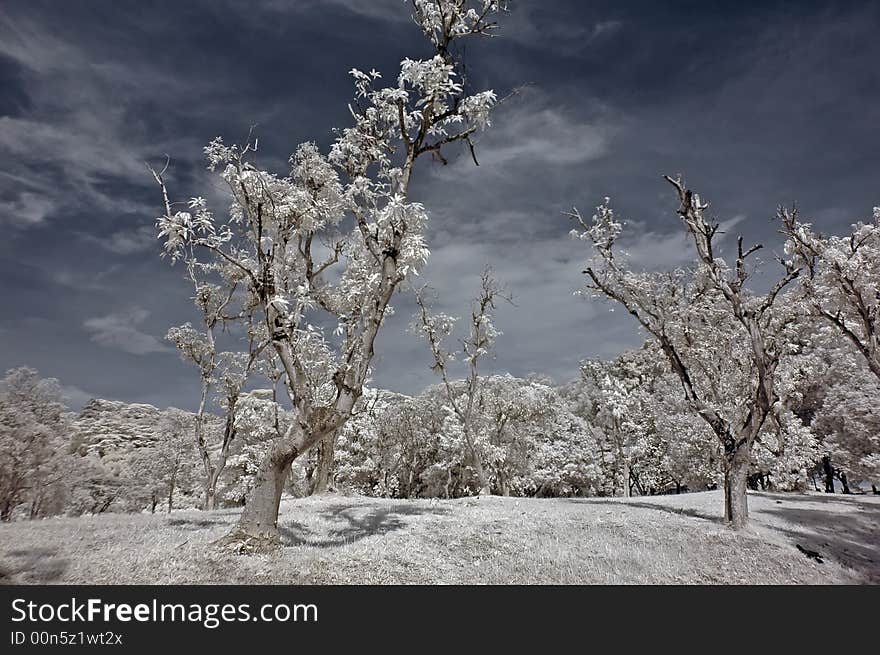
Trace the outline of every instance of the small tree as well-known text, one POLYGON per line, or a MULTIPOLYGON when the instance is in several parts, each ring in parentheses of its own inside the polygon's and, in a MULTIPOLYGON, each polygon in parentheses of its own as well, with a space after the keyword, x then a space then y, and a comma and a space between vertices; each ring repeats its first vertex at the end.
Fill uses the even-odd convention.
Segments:
POLYGON ((313 143, 302 144, 291 158, 291 174, 282 177, 258 168, 252 161, 258 142, 250 139, 242 146, 227 146, 218 138, 205 149, 211 170, 219 169, 232 199, 228 219, 218 220, 202 198, 191 199, 189 211, 174 211, 161 173, 154 173, 163 191, 165 213, 157 223, 171 259, 208 256, 219 285, 227 289, 236 283, 245 288, 245 305, 265 328, 266 346, 274 349, 284 372, 285 389, 297 417, 286 434, 272 443, 262 463, 245 508, 229 541, 255 549, 278 544, 277 516, 284 481, 293 460, 336 432, 348 420, 367 380, 375 341, 399 284, 424 264, 428 255, 423 232, 428 217, 423 206, 410 201, 410 184, 417 160, 427 153, 443 161, 443 149, 456 141, 472 145, 471 136, 486 124, 496 96, 491 90, 470 94, 460 77, 459 44, 468 38, 493 33, 502 0, 413 0, 413 16, 434 50, 433 56, 424 60, 405 59, 393 85, 377 88, 381 73, 352 70, 357 95, 350 107, 354 126, 341 130, 327 157, 313 143), (317 325, 330 323, 335 329, 335 339, 327 338, 317 325), (353 230, 342 220, 350 216, 353 230))
POLYGON ((478 485, 478 493, 482 495, 490 493, 490 481, 484 466, 485 455, 478 446, 477 407, 481 392, 481 379, 479 375, 479 361, 489 355, 499 333, 494 326, 491 313, 498 299, 511 300, 504 290, 492 276, 492 270, 487 267, 481 275, 480 292, 473 302, 468 334, 461 341, 461 357, 468 370, 463 393, 458 393, 454 387, 448 371, 449 363, 455 360, 456 354, 445 349, 444 342, 452 333, 458 319, 444 314, 430 315, 424 287, 416 293, 416 301, 419 308, 413 328, 428 344, 434 361, 432 368, 441 378, 446 394, 446 401, 459 422, 466 446, 470 464, 474 470, 478 485))
POLYGON ((231 279, 227 289, 200 280, 198 271, 209 272, 213 266, 198 261, 194 256, 186 257, 188 275, 195 289, 194 302, 201 311, 203 322, 202 330, 197 330, 189 323, 169 329, 166 338, 174 343, 184 360, 193 363, 198 368, 201 388, 200 400, 194 424, 195 441, 203 468, 203 507, 207 510, 215 509, 217 501, 217 485, 223 473, 235 434, 235 413, 238 399, 266 343, 257 337, 252 322, 248 322, 248 352, 218 352, 215 337, 216 327, 243 317, 243 313, 231 317, 228 312, 240 284, 239 280, 231 279), (225 412, 224 428, 219 448, 215 451, 209 443, 207 406, 212 389, 216 391, 225 412))
POLYGON ((719 441, 723 453, 725 518, 732 527, 741 528, 748 522, 747 487, 751 448, 778 400, 774 388, 775 372, 788 343, 785 331, 794 319, 780 308, 780 293, 799 274, 799 269, 786 263, 786 270, 767 294, 757 294, 746 286, 752 273, 746 259, 761 248, 760 244, 744 250, 742 237, 738 241, 734 266, 730 266, 717 254, 719 224, 706 216, 707 205, 678 179, 665 177, 675 189, 680 203, 678 214, 695 249, 696 259, 692 276, 685 271, 665 273, 636 272, 628 268, 625 258, 618 256, 615 246, 622 230, 607 202, 599 207, 590 224, 575 210, 572 215, 583 229, 574 235, 591 243, 595 256, 585 272, 589 279, 585 290, 621 304, 655 340, 682 386, 688 406, 708 424, 719 441))
POLYGON ((589 361, 582 364, 582 381, 592 397, 592 406, 589 416, 591 422, 601 428, 605 435, 601 448, 606 478, 606 490, 612 492, 621 489, 624 495, 658 493, 674 487, 678 493, 685 487, 692 488, 715 482, 717 477, 714 437, 700 418, 694 415, 676 390, 681 385, 674 373, 670 373, 663 357, 653 342, 647 342, 642 348, 625 352, 611 362, 589 361))

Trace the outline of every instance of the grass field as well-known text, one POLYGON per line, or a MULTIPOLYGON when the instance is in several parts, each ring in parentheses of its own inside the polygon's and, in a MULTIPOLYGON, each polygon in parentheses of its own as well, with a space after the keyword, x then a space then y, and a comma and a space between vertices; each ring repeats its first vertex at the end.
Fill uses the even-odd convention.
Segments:
POLYGON ((739 583, 880 583, 880 496, 750 493, 752 528, 737 534, 722 525, 720 492, 705 493, 626 499, 523 499, 492 497, 434 501, 403 501, 329 495, 316 498, 283 500, 280 523, 285 547, 270 555, 236 556, 210 546, 230 528, 240 510, 183 511, 165 515, 103 515, 0 525, 0 583, 130 583, 377 584, 446 583, 484 584, 531 583, 686 583, 690 584, 739 583), (819 554, 822 563, 798 550, 797 545, 819 554))

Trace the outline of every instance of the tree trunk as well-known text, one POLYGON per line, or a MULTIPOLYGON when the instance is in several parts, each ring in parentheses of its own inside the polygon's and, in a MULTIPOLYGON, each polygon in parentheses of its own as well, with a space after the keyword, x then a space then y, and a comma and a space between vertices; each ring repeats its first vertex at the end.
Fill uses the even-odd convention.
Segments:
POLYGON ((206 478, 204 508, 209 511, 217 508, 217 487, 227 462, 230 445, 236 434, 235 419, 235 413, 237 405, 237 397, 227 397, 227 409, 222 447, 216 465, 206 464, 206 478))
POLYGON ((623 470, 622 474, 623 482, 623 495, 625 498, 629 498, 632 496, 630 476, 630 468, 628 463, 624 457, 623 462, 623 470))
POLYGON ((748 505, 747 496, 749 461, 748 449, 743 444, 733 452, 732 456, 726 456, 724 481, 725 521, 734 529, 744 528, 748 522, 748 505))
POLYGON ((834 493, 834 481, 833 468, 831 464, 830 456, 824 455, 822 462, 825 479, 825 493, 834 493))
POLYGON ((209 511, 216 509, 216 490, 215 483, 211 483, 205 491, 205 500, 204 504, 205 510, 209 511))
POLYGON ((510 491, 506 477, 502 471, 498 470, 496 474, 497 476, 499 486, 501 495, 505 497, 510 496, 510 491))
POLYGON ((333 433, 320 442, 317 447, 317 466, 313 483, 311 488, 310 495, 320 494, 327 492, 331 485, 332 470, 334 464, 336 433, 333 433))
POLYGON ((289 439, 281 439, 272 445, 270 450, 263 459, 254 481, 254 486, 248 495, 245 506, 234 530, 218 542, 221 545, 232 544, 241 553, 266 552, 279 546, 281 542, 278 524, 279 507, 285 481, 292 462, 302 453, 289 439))
POLYGON ((172 510, 173 504, 173 495, 175 487, 176 479, 176 471, 172 476, 170 483, 167 504, 167 513, 170 514, 172 510))
POLYGON ((472 450, 472 456, 475 472, 479 486, 478 495, 490 495, 491 491, 488 480, 485 474, 484 468, 480 459, 474 450, 472 450))

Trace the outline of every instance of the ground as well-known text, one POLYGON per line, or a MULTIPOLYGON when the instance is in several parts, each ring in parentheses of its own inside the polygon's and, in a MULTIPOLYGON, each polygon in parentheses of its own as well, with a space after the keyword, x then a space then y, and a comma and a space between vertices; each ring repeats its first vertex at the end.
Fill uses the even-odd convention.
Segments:
POLYGON ((446 500, 391 500, 329 495, 307 499, 283 499, 280 518, 284 548, 270 555, 236 556, 209 545, 229 530, 240 510, 182 511, 166 515, 105 515, 20 522, 0 526, 0 581, 11 583, 154 584, 179 583, 324 584, 347 583, 563 584, 602 583, 770 584, 880 583, 880 496, 750 493, 752 528, 737 534, 721 522, 722 500, 719 491, 672 496, 607 499, 524 499, 493 497, 446 500))

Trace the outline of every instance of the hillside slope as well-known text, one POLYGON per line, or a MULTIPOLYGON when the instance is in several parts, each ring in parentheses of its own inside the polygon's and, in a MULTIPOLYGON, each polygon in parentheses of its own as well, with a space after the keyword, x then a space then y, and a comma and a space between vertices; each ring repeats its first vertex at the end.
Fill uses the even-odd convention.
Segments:
POLYGON ((286 547, 274 555, 238 557, 207 546, 226 532, 237 516, 237 510, 175 512, 170 515, 103 515, 74 519, 60 518, 0 525, 0 574, 5 582, 20 583, 569 583, 880 583, 880 497, 765 493, 750 495, 754 528, 747 533, 734 533, 720 523, 721 496, 717 491, 674 496, 626 499, 558 499, 470 498, 447 501, 397 501, 330 495, 318 498, 283 501, 281 523, 286 547), (822 564, 799 551, 795 545, 820 553, 822 564))

